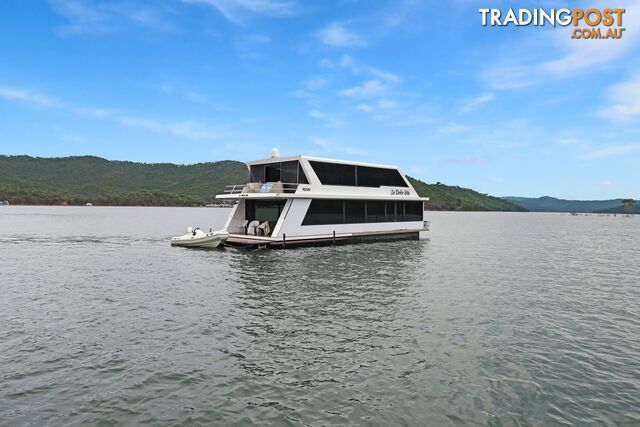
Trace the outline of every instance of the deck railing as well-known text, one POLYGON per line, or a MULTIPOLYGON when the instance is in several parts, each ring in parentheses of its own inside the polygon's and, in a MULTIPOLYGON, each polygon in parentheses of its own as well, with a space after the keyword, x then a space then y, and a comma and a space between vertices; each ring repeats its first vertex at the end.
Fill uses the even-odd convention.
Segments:
POLYGON ((224 193, 229 195, 236 194, 259 193, 295 193, 299 184, 292 183, 271 182, 267 183, 251 183, 236 185, 230 185, 226 186, 224 193))

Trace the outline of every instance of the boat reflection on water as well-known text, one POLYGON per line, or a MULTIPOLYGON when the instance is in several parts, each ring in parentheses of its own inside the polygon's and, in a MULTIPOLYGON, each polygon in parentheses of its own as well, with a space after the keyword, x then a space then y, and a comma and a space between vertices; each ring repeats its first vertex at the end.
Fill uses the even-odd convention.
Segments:
MULTIPOLYGON (((398 300, 405 297, 410 284, 414 282, 418 271, 411 271, 421 264, 416 262, 416 258, 424 257, 429 240, 367 243, 350 246, 336 246, 300 249, 292 251, 264 251, 236 252, 230 261, 231 270, 237 274, 237 282, 242 288, 243 298, 239 299, 243 307, 251 310, 246 314, 252 314, 267 322, 271 316, 275 319, 299 320, 305 324, 317 320, 325 323, 340 319, 377 322, 386 319, 400 309, 396 304, 398 300)), ((323 325, 311 324, 314 328, 323 325)))

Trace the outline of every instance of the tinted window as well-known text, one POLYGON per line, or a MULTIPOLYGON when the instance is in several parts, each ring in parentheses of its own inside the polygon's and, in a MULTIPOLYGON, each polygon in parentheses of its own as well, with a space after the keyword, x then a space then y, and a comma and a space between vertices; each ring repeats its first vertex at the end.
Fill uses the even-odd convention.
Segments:
POLYGON ((251 175, 251 182, 280 182, 294 184, 301 183, 308 184, 308 181, 298 161, 290 161, 292 162, 273 163, 267 164, 253 165, 250 167, 251 175))
POLYGON ((297 162, 298 164, 298 183, 301 184, 308 184, 308 181, 303 169, 299 162, 297 162))
POLYGON ((403 201, 400 201, 396 202, 396 221, 405 221, 405 202, 403 201))
POLYGON ((265 182, 265 166, 263 165, 251 165, 250 168, 251 178, 251 182, 265 182))
POLYGON ((366 221, 365 217, 366 209, 366 203, 368 203, 364 201, 350 200, 345 200, 345 223, 365 223, 366 221))
POLYGON ((383 201, 367 201, 367 222, 386 222, 386 207, 385 209, 386 203, 383 201))
POLYGON ((386 209, 387 217, 386 221, 389 222, 393 222, 397 220, 396 217, 396 202, 392 201, 388 201, 387 203, 386 201, 386 209))
POLYGON ((302 225, 315 225, 338 224, 344 224, 343 200, 331 200, 313 199, 311 202, 305 217, 303 221, 302 225))
POLYGON ((323 185, 355 186, 355 165, 336 164, 323 162, 311 161, 309 162, 323 185))
POLYGON ((298 161, 292 161, 290 162, 283 162, 281 172, 281 181, 284 183, 297 183, 298 179, 298 161))
POLYGON ((272 163, 270 164, 266 164, 265 167, 265 174, 266 182, 276 182, 281 181, 281 164, 279 163, 272 163))
POLYGON ((317 175, 323 185, 359 186, 368 187, 392 186, 399 187, 408 187, 406 182, 398 170, 394 169, 338 164, 314 161, 309 161, 317 175))
POLYGON ((423 202, 419 202, 405 202, 405 221, 423 221, 423 202))
POLYGON ((400 187, 407 187, 407 184, 397 169, 374 168, 374 167, 357 166, 357 185, 367 187, 393 186, 400 187))
POLYGON ((331 200, 314 199, 311 203, 304 219, 302 225, 317 225, 340 224, 349 223, 419 221, 423 221, 423 202, 387 201, 331 200))

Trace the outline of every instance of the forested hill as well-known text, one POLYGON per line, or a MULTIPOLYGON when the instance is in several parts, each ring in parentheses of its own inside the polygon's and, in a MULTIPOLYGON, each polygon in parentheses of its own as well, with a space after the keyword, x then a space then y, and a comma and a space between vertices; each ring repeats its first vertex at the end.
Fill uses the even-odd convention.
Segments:
POLYGON ((468 211, 491 211, 522 212, 527 211, 527 209, 503 199, 474 191, 470 189, 457 186, 450 186, 439 183, 431 184, 409 177, 410 181, 420 196, 431 198, 426 204, 428 210, 445 210, 468 211))
POLYGON ((186 165, 179 165, 166 163, 148 164, 123 161, 112 161, 97 157, 88 156, 57 158, 36 158, 28 156, 0 156, 0 200, 6 199, 13 204, 84 204, 88 202, 99 205, 140 205, 171 206, 198 205, 211 202, 215 194, 222 192, 225 185, 245 183, 249 172, 243 163, 235 161, 224 161, 186 165))
MULTIPOLYGON (((12 204, 61 204, 80 205, 90 202, 95 205, 196 206, 212 202, 214 194, 222 192, 225 185, 245 183, 248 179, 248 171, 243 163, 235 161, 223 161, 190 165, 136 163, 125 161, 113 161, 91 156, 84 156, 60 158, 36 158, 28 156, 0 156, 0 200, 7 200, 12 204)), ((431 198, 426 207, 434 210, 523 211, 524 209, 512 203, 468 189, 440 184, 429 184, 410 178, 419 195, 431 198)))

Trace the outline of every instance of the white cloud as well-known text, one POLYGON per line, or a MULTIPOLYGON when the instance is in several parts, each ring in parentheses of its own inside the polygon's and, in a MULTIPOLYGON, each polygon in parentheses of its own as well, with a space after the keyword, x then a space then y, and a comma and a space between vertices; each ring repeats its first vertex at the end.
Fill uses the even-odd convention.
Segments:
POLYGON ((219 139, 223 136, 218 131, 211 129, 201 123, 191 120, 176 122, 147 118, 127 116, 119 118, 119 122, 123 125, 130 127, 145 129, 156 133, 167 134, 178 137, 182 137, 194 140, 212 140, 219 139))
MULTIPOLYGON (((450 138, 453 142, 464 145, 484 145, 488 147, 495 147, 505 149, 512 149, 534 144, 544 138, 544 134, 539 126, 532 126, 528 120, 518 119, 511 120, 499 120, 487 122, 482 124, 465 127, 456 138, 450 138)), ((452 130, 456 130, 455 125, 452 130)), ((449 132, 454 134, 457 132, 449 132)))
POLYGON ((622 120, 640 117, 640 76, 636 76, 628 81, 614 86, 610 90, 611 92, 609 96, 612 105, 601 110, 602 115, 609 118, 622 120))
POLYGON ((49 0, 56 12, 67 19, 68 23, 58 28, 57 32, 61 35, 65 36, 86 33, 93 33, 110 32, 124 28, 125 24, 142 26, 159 30, 171 30, 173 26, 165 15, 171 10, 154 3, 143 4, 131 2, 114 2, 92 3, 85 0, 49 0))
POLYGON ((570 145, 576 145, 580 143, 580 140, 576 138, 572 138, 570 137, 568 138, 562 138, 557 141, 558 144, 567 146, 570 145))
POLYGON ((341 58, 339 63, 341 67, 348 69, 355 75, 359 75, 360 73, 360 68, 361 68, 352 56, 346 54, 341 57, 341 58))
POLYGON ((272 41, 270 37, 266 35, 260 34, 252 34, 243 38, 243 42, 245 43, 252 44, 268 44, 272 41))
POLYGON ((461 133, 469 130, 469 127, 456 123, 452 123, 454 122, 448 124, 437 129, 439 133, 448 134, 461 133))
POLYGON ((328 154, 337 152, 357 156, 361 156, 365 153, 362 150, 356 147, 348 146, 331 142, 323 138, 317 137, 312 137, 310 141, 312 144, 317 146, 321 148, 322 152, 328 154))
POLYGON ((243 24, 244 16, 248 13, 272 17, 280 17, 292 15, 296 4, 292 1, 280 0, 182 0, 183 2, 193 4, 202 4, 210 6, 214 8, 228 20, 235 24, 243 24))
MULTIPOLYGON (((354 81, 350 74, 358 78, 355 83, 337 91, 338 95, 346 99, 345 103, 350 108, 368 114, 372 119, 394 125, 403 126, 413 124, 424 123, 427 119, 424 115, 415 113, 421 108, 415 104, 416 95, 397 90, 401 82, 401 77, 394 73, 357 62, 352 56, 345 54, 336 59, 323 58, 318 66, 331 70, 324 73, 322 78, 312 78, 303 83, 305 87, 296 91, 293 95, 306 99, 311 108, 316 109, 319 102, 320 97, 330 94, 318 91, 319 87, 329 86, 328 78, 341 81, 354 81)), ((336 95, 335 91, 331 91, 330 95, 336 95)), ((335 86, 336 82, 330 85, 335 86)))
POLYGON ((380 116, 386 113, 392 113, 399 108, 398 103, 392 100, 385 98, 383 98, 374 103, 361 103, 356 105, 355 108, 356 110, 361 111, 365 113, 376 113, 375 118, 380 119, 385 117, 380 116))
POLYGON ((357 104, 355 108, 360 111, 367 113, 371 113, 371 112, 375 111, 375 107, 373 105, 369 104, 357 104))
MULTIPOLYGON (((623 26, 625 30, 621 39, 579 40, 573 40, 567 31, 560 32, 562 44, 566 53, 560 58, 542 63, 541 70, 560 77, 574 76, 577 72, 593 70, 620 58, 627 52, 634 48, 640 41, 640 1, 632 0, 616 5, 616 7, 623 7, 627 10, 623 16, 623 26)), ((609 27, 600 26, 601 33, 605 35, 609 27)))
POLYGON ((481 164, 486 163, 486 159, 482 158, 483 157, 468 156, 468 157, 452 159, 447 159, 443 161, 443 163, 448 164, 481 164))
POLYGON ((536 66, 528 64, 526 65, 511 64, 509 61, 505 62, 499 61, 491 66, 483 72, 483 77, 488 83, 491 88, 497 90, 509 90, 518 89, 530 86, 538 82, 539 77, 530 71, 536 66))
POLYGON ((461 104, 460 111, 464 113, 470 112, 474 110, 483 104, 493 101, 495 99, 495 95, 492 93, 484 93, 476 97, 464 100, 461 104))
POLYGON ((340 91, 339 94, 342 96, 353 98, 365 98, 377 96, 383 94, 388 88, 378 80, 368 80, 360 85, 340 91))
POLYGON ((18 101, 27 103, 42 107, 54 107, 60 105, 61 102, 49 96, 30 91, 25 89, 12 87, 0 86, 0 98, 2 98, 11 101, 18 101))
POLYGON ((112 120, 124 126, 144 129, 152 132, 165 134, 195 140, 217 140, 225 138, 234 137, 238 135, 221 128, 213 128, 196 120, 171 121, 158 118, 146 118, 123 115, 122 110, 75 106, 69 102, 33 92, 20 88, 0 86, 0 98, 10 101, 23 102, 39 107, 52 108, 68 113, 83 117, 88 117, 96 119, 112 120))
POLYGON ((369 71, 373 76, 386 80, 388 80, 394 82, 398 82, 400 81, 400 77, 396 74, 392 73, 386 71, 373 68, 370 68, 369 71))
POLYGON ((323 122, 323 127, 337 127, 342 125, 342 122, 336 117, 332 115, 324 113, 318 110, 312 110, 308 113, 310 117, 323 122))
MULTIPOLYGON (((512 90, 543 83, 551 79, 573 78, 582 73, 597 72, 607 68, 624 66, 625 55, 637 48, 640 43, 640 0, 622 0, 615 6, 627 9, 623 17, 624 34, 620 39, 578 40, 570 38, 573 27, 564 27, 548 31, 537 30, 531 32, 532 36, 506 46, 500 51, 505 53, 500 57, 483 72, 483 77, 492 88, 498 90, 512 90)), ((608 3, 599 0, 594 6, 611 7, 608 3)), ((604 35, 610 27, 601 27, 601 31, 604 35)))
POLYGON ((113 116, 114 111, 105 109, 97 108, 89 108, 82 107, 78 108, 74 108, 72 111, 81 116, 87 116, 97 118, 107 118, 113 116))
POLYGON ((617 155, 626 154, 640 150, 640 144, 627 144, 623 145, 611 146, 588 153, 584 157, 585 159, 590 160, 594 160, 617 155))
POLYGON ((208 97, 205 95, 195 91, 176 85, 168 83, 163 83, 160 88, 164 94, 174 96, 174 95, 188 102, 196 104, 205 104, 209 102, 208 97))
MULTIPOLYGON (((353 75, 358 76, 365 75, 374 78, 384 80, 389 82, 398 83, 401 79, 399 75, 385 70, 361 64, 350 55, 344 54, 338 63, 339 66, 350 71, 353 75)), ((322 65, 331 67, 334 64, 329 59, 320 64, 322 65)))
POLYGON ((383 110, 387 110, 394 109, 398 107, 398 104, 394 101, 384 98, 385 99, 380 99, 377 104, 379 108, 383 110))
POLYGON ((320 61, 319 66, 323 68, 336 69, 345 69, 355 76, 364 76, 372 79, 385 81, 389 83, 398 83, 402 80, 399 75, 389 71, 359 63, 350 55, 344 53, 338 61, 334 61, 330 59, 325 58, 320 61))
POLYGON ((320 77, 315 77, 317 78, 312 78, 307 80, 304 82, 304 86, 309 90, 314 91, 321 89, 327 86, 328 85, 328 81, 324 78, 320 77))
POLYGON ((334 47, 354 47, 363 46, 366 44, 363 38, 354 32, 348 29, 343 23, 334 22, 329 24, 316 34, 317 38, 324 44, 334 47))
POLYGON ((313 137, 311 140, 311 143, 325 149, 328 149, 331 145, 328 141, 322 138, 317 137, 313 137))
POLYGON ((610 180, 605 180, 600 183, 601 188, 602 187, 609 188, 615 186, 615 182, 614 182, 610 180))

